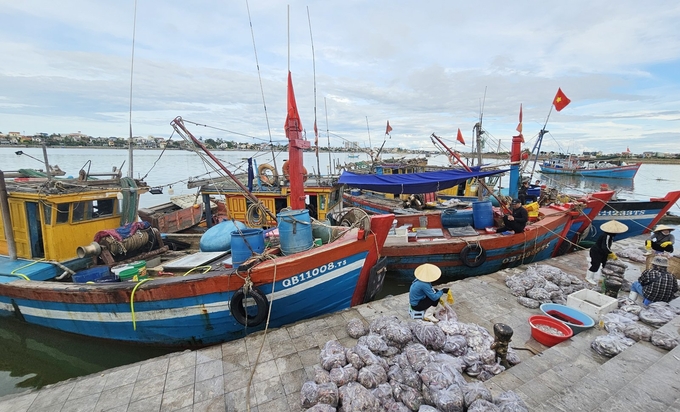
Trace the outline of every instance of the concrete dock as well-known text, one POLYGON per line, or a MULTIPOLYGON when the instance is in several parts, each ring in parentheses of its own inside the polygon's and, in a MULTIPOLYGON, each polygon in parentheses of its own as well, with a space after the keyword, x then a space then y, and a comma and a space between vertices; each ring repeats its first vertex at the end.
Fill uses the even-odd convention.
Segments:
MULTIPOLYGON (((303 383, 313 379, 313 365, 319 364, 319 352, 328 340, 337 339, 348 348, 357 342, 346 333, 347 320, 358 317, 368 323, 377 317, 391 314, 408 320, 408 295, 403 294, 266 332, 260 332, 243 339, 193 351, 180 352, 51 385, 40 389, 0 398, 0 412, 77 411, 253 411, 260 412, 301 411, 300 392, 303 383)), ((517 351, 523 362, 485 382, 493 395, 512 389, 523 399, 531 411, 680 411, 680 346, 668 352, 641 340, 613 358, 602 357, 589 347, 593 339, 607 332, 594 327, 549 349, 532 339, 527 320, 529 316, 541 313, 539 309, 530 309, 520 305, 505 284, 505 277, 523 271, 527 267, 522 266, 484 276, 467 279, 449 284, 456 300, 453 306, 461 322, 480 324, 493 333, 493 324, 503 322, 514 329, 511 346, 530 347, 541 355, 535 355, 529 351, 517 351)), ((588 263, 587 250, 539 263, 554 266, 583 279, 588 263)), ((643 237, 638 237, 616 242, 615 251, 642 245, 643 237)), ((661 328, 677 335, 680 325, 680 315, 661 328)), ((623 260, 639 269, 643 264, 623 260)))

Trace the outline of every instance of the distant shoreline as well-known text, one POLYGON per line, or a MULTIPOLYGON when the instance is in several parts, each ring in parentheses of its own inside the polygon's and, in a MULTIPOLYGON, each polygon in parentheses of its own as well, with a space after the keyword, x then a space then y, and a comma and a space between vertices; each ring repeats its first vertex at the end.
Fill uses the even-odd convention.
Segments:
MULTIPOLYGON (((638 163, 649 164, 664 164, 675 165, 680 164, 680 159, 668 158, 633 158, 624 160, 630 164, 638 163)), ((95 146, 48 146, 47 149, 59 148, 60 149, 89 149, 112 150, 126 150, 128 148, 95 146)), ((0 148, 6 147, 9 148, 33 148, 40 149, 40 146, 26 145, 12 145, 2 144, 0 148)), ((506 159, 509 155, 500 155, 492 153, 487 153, 482 155, 484 158, 501 159, 506 159)), ((408 151, 406 152, 387 152, 392 155, 399 154, 403 154, 426 155, 419 151, 408 151)), ((250 149, 210 149, 217 151, 253 151, 250 149)), ((137 147, 133 151, 163 150, 160 148, 147 148, 137 147)), ((332 152, 341 153, 364 153, 356 151, 334 150, 332 152)), ((467 153, 460 153, 461 157, 468 158, 475 157, 467 153)), ((166 150, 188 150, 179 148, 167 148, 166 150)), ((546 156, 539 156, 539 160, 543 160, 549 158, 546 156)), ((595 160, 609 160, 607 159, 592 159, 595 160)))

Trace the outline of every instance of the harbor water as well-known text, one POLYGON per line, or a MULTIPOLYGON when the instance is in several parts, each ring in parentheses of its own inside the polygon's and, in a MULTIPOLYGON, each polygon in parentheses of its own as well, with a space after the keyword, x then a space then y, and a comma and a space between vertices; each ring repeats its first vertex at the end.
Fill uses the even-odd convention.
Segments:
MULTIPOLYGON (((133 346, 84 338, 26 324, 11 318, 0 318, 0 396, 40 387, 73 377, 85 375, 169 353, 169 349, 133 346)), ((206 172, 211 169, 203 164, 199 155, 189 151, 140 150, 134 154, 134 176, 145 180, 152 187, 162 187, 163 194, 144 194, 140 200, 140 207, 148 207, 168 202, 172 195, 196 194, 196 189, 186 189, 186 182, 189 177, 206 178, 206 172)), ((643 164, 634 180, 604 179, 582 179, 564 176, 534 174, 533 180, 540 179, 542 184, 584 193, 600 189, 603 184, 616 191, 620 198, 640 200, 663 196, 670 190, 680 188, 680 165, 643 164)), ((113 166, 120 167, 126 176, 128 154, 126 150, 87 148, 49 148, 48 152, 50 164, 59 166, 69 176, 77 176, 80 168, 89 168, 92 173, 110 172, 113 166)), ((43 169, 41 148, 0 147, 0 170, 7 172, 26 168, 43 169), (21 149, 23 155, 14 154, 21 149)), ((246 173, 246 158, 255 156, 257 164, 271 163, 271 152, 258 153, 247 151, 216 151, 215 155, 233 171, 246 173)), ((349 157, 350 153, 332 153, 330 159, 327 153, 320 153, 318 165, 324 175, 332 171, 333 165, 368 160, 367 155, 361 153, 359 159, 349 157)), ((407 292, 410 282, 392 280, 388 274, 379 298, 407 292)), ((305 165, 311 174, 316 171, 317 159, 312 151, 304 154, 305 165)), ((429 164, 445 165, 447 161, 444 155, 429 158, 429 164)), ((279 169, 287 155, 284 151, 276 158, 279 169)), ((673 214, 680 215, 680 205, 676 204, 670 209, 673 214)), ((501 185, 507 187, 508 176, 501 178, 501 185)), ((405 155, 411 159, 418 155, 405 155)))

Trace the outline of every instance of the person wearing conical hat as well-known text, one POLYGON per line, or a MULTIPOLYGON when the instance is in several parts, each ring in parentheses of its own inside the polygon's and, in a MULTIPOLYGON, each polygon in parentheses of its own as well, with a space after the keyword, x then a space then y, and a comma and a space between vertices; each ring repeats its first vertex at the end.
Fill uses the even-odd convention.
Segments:
POLYGON ((415 311, 425 311, 424 320, 435 322, 439 321, 434 316, 434 310, 443 294, 448 293, 448 287, 441 290, 434 289, 431 283, 439 279, 441 275, 441 271, 437 266, 427 263, 419 266, 415 269, 415 279, 410 287, 409 294, 409 301, 411 308, 415 311))
POLYGON ((667 252, 672 253, 674 250, 673 246, 674 242, 674 236, 670 233, 675 229, 673 228, 662 224, 657 226, 651 234, 649 239, 645 242, 645 246, 647 250, 653 250, 659 252, 667 252))
POLYGON ((659 301, 670 302, 678 290, 678 285, 674 276, 667 271, 668 263, 668 258, 661 256, 655 256, 651 263, 651 267, 643 272, 637 281, 632 283, 629 299, 636 301, 640 296, 644 299, 643 303, 647 305, 650 303, 659 301))
POLYGON ((586 281, 592 284, 597 284, 603 276, 598 272, 605 265, 608 259, 616 260, 617 256, 611 249, 614 236, 627 231, 628 227, 624 224, 615 220, 611 220, 599 226, 602 233, 598 238, 595 243, 590 249, 591 264, 586 273, 586 281))

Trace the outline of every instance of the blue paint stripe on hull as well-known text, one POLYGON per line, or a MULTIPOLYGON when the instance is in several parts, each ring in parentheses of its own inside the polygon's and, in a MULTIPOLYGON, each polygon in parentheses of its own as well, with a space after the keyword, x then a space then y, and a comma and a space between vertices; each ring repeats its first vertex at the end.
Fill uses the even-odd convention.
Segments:
POLYGON ((593 220, 593 230, 590 231, 584 240, 589 241, 595 241, 602 232, 599 228, 603 224, 611 220, 616 220, 628 225, 628 229, 625 233, 616 235, 616 240, 622 240, 631 237, 642 235, 646 228, 652 225, 653 222, 662 210, 660 209, 655 209, 647 210, 641 209, 634 212, 641 214, 633 215, 617 215, 613 214, 609 215, 602 215, 603 212, 593 220))
MULTIPOLYGON (((16 303, 20 306, 25 320, 29 323, 87 336, 140 343, 172 346, 205 345, 234 339, 264 328, 264 323, 256 327, 251 327, 247 330, 232 317, 227 305, 234 292, 217 292, 210 294, 187 298, 135 303, 135 312, 137 316, 136 330, 133 329, 129 304, 82 304, 17 299, 16 303), (172 311, 176 315, 160 319, 150 314, 152 310, 162 314, 172 311), (206 307, 203 314, 196 314, 196 307, 206 307), (187 308, 192 308, 191 312, 181 313, 187 308), (30 315, 31 311, 45 315, 30 315)), ((298 275, 301 281, 293 285, 290 278, 275 282, 274 291, 277 297, 272 304, 270 327, 277 327, 304 319, 329 313, 350 307, 352 298, 367 252, 362 252, 345 259, 346 265, 316 276, 298 275), (288 293, 293 288, 296 293, 288 293)), ((7 297, 0 297, 0 314, 5 316, 14 314, 7 309, 11 302, 7 297)), ((272 284, 258 286, 270 298, 272 290, 272 284)))

